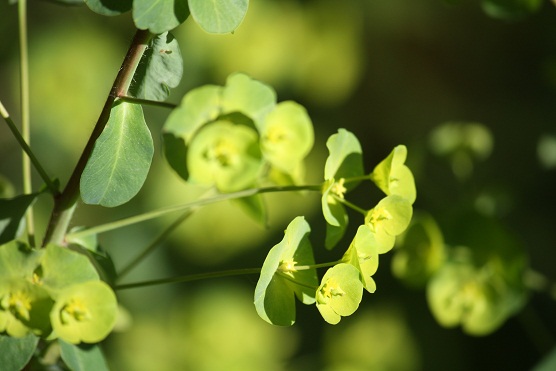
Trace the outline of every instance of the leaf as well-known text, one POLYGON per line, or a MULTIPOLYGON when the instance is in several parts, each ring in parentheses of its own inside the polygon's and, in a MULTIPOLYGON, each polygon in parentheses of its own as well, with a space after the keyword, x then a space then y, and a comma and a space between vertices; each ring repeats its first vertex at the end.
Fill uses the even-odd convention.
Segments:
MULTIPOLYGON (((329 155, 326 161, 324 175, 325 180, 357 177, 363 175, 363 171, 362 150, 359 142, 356 136, 350 132, 344 129, 339 129, 337 134, 333 134, 328 140, 326 144, 329 151, 329 155)), ((346 184, 347 190, 353 189, 356 183, 346 184)))
POLYGON ((159 101, 163 101, 169 96, 170 89, 178 86, 183 74, 183 61, 178 43, 172 34, 167 32, 156 36, 151 40, 147 49, 144 53, 138 66, 133 79, 134 82, 130 88, 130 93, 137 98, 159 101))
POLYGON ((240 206, 248 215, 263 226, 268 228, 268 216, 265 203, 261 194, 251 196, 237 199, 233 200, 233 202, 240 206))
POLYGON ((312 122, 304 108, 295 102, 287 101, 279 104, 268 114, 259 128, 261 139, 261 149, 265 158, 269 161, 271 165, 289 174, 293 174, 303 160, 308 154, 313 146, 314 140, 314 135, 312 122))
POLYGON ((132 13, 134 22, 137 28, 145 30, 147 29, 154 34, 161 34, 175 28, 186 20, 189 15, 189 10, 187 4, 187 0, 134 0, 132 13))
POLYGON ((84 0, 85 4, 93 11, 99 14, 107 16, 112 16, 119 15, 128 11, 131 10, 133 0, 84 0))
POLYGON ((260 125, 263 125, 265 116, 273 110, 276 105, 276 93, 271 87, 244 74, 240 73, 236 73, 228 76, 222 95, 222 113, 240 112, 252 119, 260 131, 260 125))
POLYGON ((310 232, 310 227, 303 217, 296 217, 287 227, 283 240, 272 248, 269 252, 261 270, 260 277, 255 290, 254 302, 257 312, 262 319, 274 325, 289 326, 295 322, 295 303, 294 296, 305 304, 314 304, 314 291, 310 287, 317 287, 316 269, 297 270, 296 266, 314 264, 314 258, 308 236, 310 232))
POLYGON ((342 262, 348 263, 354 266, 361 272, 362 280, 364 287, 368 292, 373 293, 376 291, 376 284, 372 278, 372 277, 377 271, 379 262, 378 245, 374 235, 367 227, 362 225, 358 229, 356 234, 350 246, 342 258, 342 262))
POLYGON ((82 174, 80 188, 83 201, 88 204, 99 205, 107 207, 114 207, 125 203, 135 196, 141 188, 147 176, 151 164, 154 148, 152 137, 144 119, 142 109, 140 105, 123 102, 115 105, 112 109, 109 120, 104 130, 96 142, 90 158, 82 174))
POLYGON ((249 0, 188 0, 189 6, 192 16, 196 23, 204 30, 209 33, 223 34, 233 32, 242 22, 248 9, 249 0))
POLYGON ((45 250, 34 250, 23 242, 15 240, 0 246, 0 279, 5 280, 12 278, 21 278, 30 279, 34 270, 36 269, 45 250))
POLYGON ((60 345, 61 357, 67 366, 73 371, 100 371, 109 370, 103 354, 99 345, 97 344, 84 344, 76 345, 68 343, 62 340, 58 340, 60 345))
POLYGON ((367 212, 365 219, 365 224, 375 235, 376 240, 378 244, 379 255, 388 252, 394 245, 395 237, 405 231, 411 220, 413 212, 413 208, 407 199, 399 196, 394 195, 383 198, 374 208, 367 212))
POLYGON ((27 210, 37 198, 38 194, 21 195, 10 199, 0 199, 0 245, 12 240, 19 236, 22 232, 22 228, 24 227, 24 218, 27 210))
POLYGON ((39 339, 36 335, 30 334, 22 338, 16 338, 0 334, 0 365, 2 365, 2 369, 6 371, 21 371, 31 358, 37 346, 39 339))
POLYGON ((111 331, 115 325, 118 308, 115 294, 109 286, 102 281, 88 281, 65 287, 59 291, 53 308, 50 313, 50 318, 54 334, 68 343, 76 344, 80 342, 94 343, 102 341, 111 331))

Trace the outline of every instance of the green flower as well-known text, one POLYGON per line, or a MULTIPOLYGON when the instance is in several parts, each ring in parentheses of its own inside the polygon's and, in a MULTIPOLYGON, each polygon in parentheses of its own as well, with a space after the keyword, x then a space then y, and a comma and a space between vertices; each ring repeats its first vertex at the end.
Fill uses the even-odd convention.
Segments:
POLYGON ((406 198, 412 205, 416 198, 416 190, 414 178, 410 169, 404 164, 407 156, 407 148, 403 145, 397 145, 389 156, 376 166, 371 174, 371 178, 376 185, 387 195, 397 195, 406 198))
POLYGON ((363 291, 363 285, 360 279, 360 271, 351 264, 341 263, 329 269, 323 277, 321 283, 316 293, 316 304, 317 308, 325 320, 331 324, 338 324, 342 316, 348 316, 354 313, 357 309, 362 298, 363 291))
POLYGON ((364 287, 368 292, 373 293, 376 291, 376 284, 372 277, 376 272, 378 268, 379 257, 378 250, 378 244, 373 233, 372 233, 368 227, 363 225, 358 228, 356 235, 342 259, 342 262, 351 264, 360 271, 364 287))
POLYGON ((394 245, 396 236, 404 232, 410 223, 413 211, 411 204, 406 198, 396 195, 392 195, 384 198, 372 209, 368 212, 365 218, 365 224, 375 236, 378 246, 379 255, 385 253, 392 249, 394 245))

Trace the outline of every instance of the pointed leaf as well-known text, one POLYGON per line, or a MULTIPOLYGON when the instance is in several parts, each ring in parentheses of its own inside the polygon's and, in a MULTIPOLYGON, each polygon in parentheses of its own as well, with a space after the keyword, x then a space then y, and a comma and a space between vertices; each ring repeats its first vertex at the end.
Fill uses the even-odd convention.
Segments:
POLYGON ((87 6, 93 11, 99 14, 107 16, 115 16, 126 12, 131 10, 133 0, 84 0, 87 6))
POLYGON ((109 120, 103 132, 97 140, 92 153, 82 175, 80 187, 83 202, 90 204, 97 204, 107 207, 114 207, 125 203, 135 196, 141 188, 147 176, 152 160, 154 149, 152 138, 144 119, 142 109, 140 105, 122 102, 112 108, 109 120))
POLYGON ((172 34, 166 32, 152 38, 147 49, 144 53, 140 63, 134 75, 134 82, 130 88, 130 93, 137 98, 159 101, 164 101, 169 95, 170 89, 178 86, 183 74, 183 61, 178 43, 172 34))
POLYGON ((187 0, 133 0, 133 19, 137 28, 145 30, 147 29, 154 34, 161 34, 175 28, 186 20, 189 15, 189 10, 187 4, 187 0))
POLYGON ((108 371, 109 369, 107 365, 103 354, 99 345, 97 344, 84 344, 76 345, 68 343, 62 340, 59 340, 60 348, 60 354, 62 359, 71 370, 76 371, 108 371))
POLYGON ((200 25, 206 32, 220 34, 233 32, 241 23, 248 9, 249 0, 189 0, 189 6, 192 16, 196 23, 200 25))
POLYGON ((17 371, 22 370, 31 358, 37 346, 39 339, 36 335, 30 334, 22 338, 16 338, 0 334, 0 365, 2 365, 2 369, 6 371, 17 371))
POLYGON ((19 236, 22 232, 21 228, 24 226, 24 217, 27 210, 34 202, 38 195, 38 194, 21 195, 10 199, 0 199, 0 245, 12 240, 19 236))
POLYGON ((234 200, 234 203, 238 204, 248 215, 263 226, 268 228, 268 216, 266 208, 262 195, 259 194, 251 196, 234 200))

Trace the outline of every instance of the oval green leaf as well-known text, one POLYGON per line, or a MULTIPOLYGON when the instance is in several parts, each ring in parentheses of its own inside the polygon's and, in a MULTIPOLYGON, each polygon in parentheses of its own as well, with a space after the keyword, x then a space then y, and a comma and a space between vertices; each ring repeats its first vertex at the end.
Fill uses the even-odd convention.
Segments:
POLYGON ((68 343, 62 340, 59 340, 60 348, 60 354, 62 359, 69 368, 74 371, 108 371, 109 369, 103 354, 98 344, 83 344, 77 345, 68 343))
POLYGON ((221 34, 233 32, 242 22, 248 10, 249 0, 188 0, 189 6, 192 16, 196 23, 204 30, 209 33, 221 34))
POLYGON ((4 335, 0 335, 0 363, 4 370, 11 371, 22 370, 31 358, 38 344, 39 338, 32 334, 26 336, 21 338, 16 338, 4 335))
POLYGON ((154 34, 161 34, 175 28, 186 20, 189 15, 189 10, 187 4, 187 0, 133 0, 133 19, 137 28, 145 30, 147 29, 154 34))
POLYGON ((131 10, 133 0, 84 0, 87 6, 93 11, 99 14, 106 16, 116 16, 131 10))
POLYGON ((118 206, 127 202, 139 192, 147 176, 151 163, 154 151, 153 141, 149 130, 145 122, 142 109, 140 105, 123 102, 115 105, 112 109, 109 120, 103 132, 97 140, 92 153, 82 175, 80 187, 83 203, 113 207, 118 206))

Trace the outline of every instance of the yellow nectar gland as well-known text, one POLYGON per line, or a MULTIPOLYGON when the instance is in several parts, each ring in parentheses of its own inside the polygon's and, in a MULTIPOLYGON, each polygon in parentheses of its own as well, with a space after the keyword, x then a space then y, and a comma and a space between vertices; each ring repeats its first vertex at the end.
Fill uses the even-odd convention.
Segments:
POLYGON ((382 222, 393 219, 392 215, 384 208, 382 207, 377 207, 379 208, 374 208, 369 215, 367 224, 371 229, 374 233, 377 230, 382 222))
POLYGON ((331 193, 332 193, 342 199, 343 199, 345 194, 347 191, 346 187, 344 186, 345 180, 344 178, 341 178, 339 181, 334 183, 331 189, 331 193))
POLYGON ((265 136, 265 139, 269 142, 273 143, 274 144, 280 143, 282 141, 287 138, 286 132, 281 125, 276 125, 269 128, 265 136))
POLYGON ((291 259, 285 260, 280 262, 280 264, 278 268, 282 273, 287 274, 293 277, 293 274, 298 271, 297 270, 295 266, 296 266, 297 262, 292 259, 294 258, 289 258, 291 259))
POLYGON ((335 296, 343 296, 345 293, 340 287, 335 280, 331 279, 329 279, 322 287, 319 292, 321 297, 322 297, 322 302, 326 303, 335 296))
POLYGON ((236 153, 237 151, 235 147, 226 140, 219 140, 214 146, 210 148, 206 151, 205 156, 209 161, 213 161, 218 162, 219 166, 226 167, 230 166, 234 163, 234 159, 237 157, 236 153))
POLYGON ((6 310, 10 311, 13 315, 21 319, 28 320, 30 319, 31 301, 28 295, 23 292, 19 291, 8 295, 4 297, 0 303, 0 306, 6 310))
POLYGON ((77 299, 72 299, 69 303, 64 306, 60 314, 62 323, 65 324, 69 323, 71 321, 76 321, 80 322, 81 321, 87 320, 90 316, 89 312, 86 307, 81 300, 77 299))

